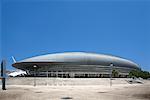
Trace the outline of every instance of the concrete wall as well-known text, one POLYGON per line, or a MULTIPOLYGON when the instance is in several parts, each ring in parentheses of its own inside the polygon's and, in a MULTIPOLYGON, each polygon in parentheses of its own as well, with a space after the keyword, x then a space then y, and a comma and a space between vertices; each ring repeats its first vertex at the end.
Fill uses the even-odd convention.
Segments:
MULTIPOLYGON (((36 80, 36 84, 39 85, 44 85, 55 86, 59 85, 57 86, 74 85, 72 86, 77 85, 108 85, 109 87, 110 83, 110 79, 108 78, 51 78, 41 77, 37 77, 35 78, 36 80)), ((7 78, 6 83, 8 85, 34 85, 34 81, 34 77, 16 77, 14 78, 7 78)), ((112 82, 114 84, 127 84, 126 80, 130 80, 126 78, 115 78, 117 79, 113 79, 112 82)))

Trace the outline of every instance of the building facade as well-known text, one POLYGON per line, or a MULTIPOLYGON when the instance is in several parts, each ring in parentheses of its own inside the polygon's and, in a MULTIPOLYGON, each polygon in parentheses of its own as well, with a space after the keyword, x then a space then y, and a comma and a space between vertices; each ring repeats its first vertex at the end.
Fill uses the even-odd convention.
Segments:
POLYGON ((59 77, 66 78, 90 78, 109 77, 111 75, 113 70, 117 71, 118 73, 118 77, 128 77, 129 72, 132 70, 138 70, 140 69, 138 65, 135 63, 129 60, 119 57, 108 55, 92 53, 80 52, 68 52, 64 53, 60 53, 43 55, 29 58, 19 61, 11 65, 14 66, 16 68, 24 70, 28 72, 28 75, 35 76, 59 77))

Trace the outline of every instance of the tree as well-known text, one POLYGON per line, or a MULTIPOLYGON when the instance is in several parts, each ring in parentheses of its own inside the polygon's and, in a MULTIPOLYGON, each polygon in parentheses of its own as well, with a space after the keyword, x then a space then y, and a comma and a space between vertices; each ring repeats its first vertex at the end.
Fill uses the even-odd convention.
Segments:
POLYGON ((135 77, 139 78, 140 77, 144 79, 150 78, 150 73, 146 71, 138 70, 132 70, 131 72, 130 70, 129 77, 135 77))
POLYGON ((119 76, 119 72, 117 70, 113 69, 112 73, 112 77, 114 77, 114 78, 119 76))

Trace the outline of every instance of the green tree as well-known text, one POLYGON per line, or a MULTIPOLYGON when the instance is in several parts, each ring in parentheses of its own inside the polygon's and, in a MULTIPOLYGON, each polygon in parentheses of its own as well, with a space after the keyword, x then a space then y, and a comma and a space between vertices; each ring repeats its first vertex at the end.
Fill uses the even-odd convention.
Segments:
POLYGON ((112 73, 112 77, 114 77, 115 78, 119 76, 119 72, 117 70, 113 69, 112 73))
POLYGON ((130 70, 129 76, 131 77, 135 77, 139 78, 140 77, 144 79, 150 78, 150 73, 146 71, 138 70, 132 70, 131 72, 130 70))

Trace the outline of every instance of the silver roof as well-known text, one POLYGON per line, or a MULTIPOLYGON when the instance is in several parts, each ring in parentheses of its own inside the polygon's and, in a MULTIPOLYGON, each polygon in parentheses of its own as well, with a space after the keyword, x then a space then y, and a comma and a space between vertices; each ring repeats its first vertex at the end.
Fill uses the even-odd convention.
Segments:
POLYGON ((129 67, 138 68, 139 66, 135 63, 129 60, 122 58, 114 56, 101 54, 92 53, 80 52, 68 52, 64 53, 60 53, 50 54, 38 56, 22 60, 16 63, 29 62, 54 62, 69 63, 87 64, 100 65, 110 65, 112 63, 116 66, 129 67))

